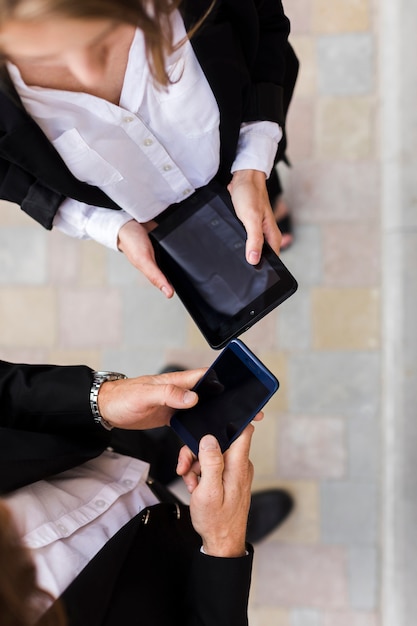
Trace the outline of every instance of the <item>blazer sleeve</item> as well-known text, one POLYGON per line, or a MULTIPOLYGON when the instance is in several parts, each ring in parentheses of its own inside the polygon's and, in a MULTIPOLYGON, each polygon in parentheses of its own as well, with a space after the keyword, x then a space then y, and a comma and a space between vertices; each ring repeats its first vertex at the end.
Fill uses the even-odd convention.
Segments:
POLYGON ((16 429, 37 432, 63 433, 67 430, 79 429, 94 430, 95 425, 92 419, 89 398, 89 394, 92 382, 92 370, 86 366, 65 366, 17 364, 0 361, 0 426, 16 429))
POLYGON ((89 397, 92 379, 91 370, 85 366, 51 366, 16 364, 0 361, 0 493, 6 493, 25 485, 76 466, 98 455, 109 445, 110 433, 96 424, 92 418, 89 397))
POLYGON ((248 622, 247 615, 253 557, 253 546, 247 545, 248 555, 238 558, 220 558, 204 555, 199 551, 194 558, 190 575, 191 582, 189 599, 190 609, 188 613, 189 617, 186 622, 186 626, 247 626, 248 622))
POLYGON ((242 48, 246 57, 251 83, 243 115, 243 122, 263 120, 271 120, 283 125, 285 117, 283 103, 283 93, 286 80, 286 63, 288 48, 288 38, 290 31, 290 23, 284 12, 281 0, 247 0, 243 3, 246 7, 246 19, 242 20, 242 0, 223 0, 232 15, 231 19, 242 43, 242 48), (253 31, 253 24, 257 24, 257 32, 255 37, 253 31))
POLYGON ((51 230, 54 216, 64 198, 63 195, 44 186, 33 176, 22 168, 0 157, 0 198, 18 205, 25 212, 47 229, 51 230))

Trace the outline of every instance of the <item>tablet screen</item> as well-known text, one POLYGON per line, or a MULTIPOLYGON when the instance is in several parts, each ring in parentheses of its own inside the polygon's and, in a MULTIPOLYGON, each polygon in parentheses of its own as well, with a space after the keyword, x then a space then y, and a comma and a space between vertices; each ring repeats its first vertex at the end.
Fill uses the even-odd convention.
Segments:
POLYGON ((177 228, 163 238, 164 249, 186 274, 200 295, 210 307, 225 315, 234 316, 268 289, 279 281, 279 275, 264 258, 255 270, 245 259, 245 243, 240 229, 235 228, 233 215, 225 212, 220 216, 212 201, 201 210, 193 213, 177 228))
POLYGON ((265 243, 261 261, 257 266, 250 265, 245 258, 246 231, 235 215, 228 191, 212 184, 199 190, 183 202, 173 206, 162 218, 157 228, 150 233, 155 248, 157 261, 211 347, 217 349, 223 347, 229 340, 245 331, 257 321, 296 291, 297 282, 275 253, 265 243))

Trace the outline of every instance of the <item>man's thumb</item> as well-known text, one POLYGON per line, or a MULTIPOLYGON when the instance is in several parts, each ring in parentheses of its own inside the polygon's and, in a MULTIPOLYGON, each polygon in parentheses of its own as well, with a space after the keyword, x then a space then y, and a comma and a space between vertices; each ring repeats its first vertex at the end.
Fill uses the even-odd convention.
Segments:
POLYGON ((199 448, 199 450, 205 451, 214 450, 218 450, 220 449, 218 441, 216 439, 213 435, 207 434, 209 435, 204 435, 200 441, 199 448))

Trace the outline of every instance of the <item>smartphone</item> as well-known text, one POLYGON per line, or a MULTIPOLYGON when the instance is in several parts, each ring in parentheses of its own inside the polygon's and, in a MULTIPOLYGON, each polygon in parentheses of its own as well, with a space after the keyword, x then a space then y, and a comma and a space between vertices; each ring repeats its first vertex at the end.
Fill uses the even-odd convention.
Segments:
POLYGON ((199 397, 198 404, 189 409, 181 409, 175 412, 171 419, 170 425, 186 445, 198 456, 199 440, 206 434, 211 434, 216 437, 223 452, 227 449, 279 388, 279 382, 272 372, 259 360, 241 340, 233 339, 226 346, 194 388, 199 397))

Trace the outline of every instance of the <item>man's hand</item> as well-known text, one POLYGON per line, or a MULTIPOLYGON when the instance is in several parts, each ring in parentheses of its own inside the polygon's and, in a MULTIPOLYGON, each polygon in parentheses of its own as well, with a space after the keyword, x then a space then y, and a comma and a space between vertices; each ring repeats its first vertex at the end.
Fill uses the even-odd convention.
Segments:
POLYGON ((242 170, 234 173, 228 188, 236 214, 245 227, 247 233, 246 250, 246 260, 253 265, 258 264, 261 258, 263 244, 265 239, 274 251, 279 254, 281 242, 281 234, 277 226, 270 203, 266 187, 266 178, 264 173, 256 170, 242 170))
POLYGON ((250 424, 223 455, 215 437, 211 435, 205 435, 200 442, 199 453, 199 460, 201 475, 199 482, 192 492, 190 503, 190 510, 192 522, 195 529, 202 538, 204 552, 209 555, 220 557, 239 557, 245 555, 245 542, 247 522, 251 496, 251 486, 253 478, 253 466, 249 458, 250 443, 254 429, 254 425, 250 424))
POLYGON ((131 430, 153 428, 168 425, 174 410, 179 409, 190 408, 198 402, 198 395, 191 389, 204 374, 206 369, 199 369, 148 376, 143 376, 113 381, 105 381, 100 388, 98 396, 98 406, 101 416, 114 427, 131 430))
POLYGON ((156 225, 153 221, 145 224, 141 224, 134 220, 129 220, 120 230, 118 236, 118 247, 125 255, 131 264, 145 275, 151 283, 159 289, 167 298, 171 298, 174 293, 174 289, 156 263, 153 247, 149 238, 148 232, 156 225))

